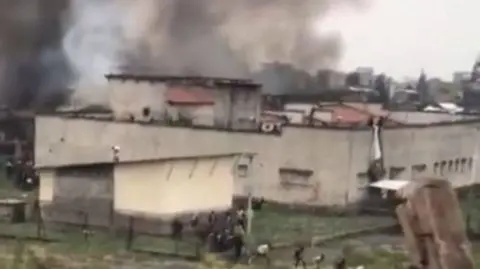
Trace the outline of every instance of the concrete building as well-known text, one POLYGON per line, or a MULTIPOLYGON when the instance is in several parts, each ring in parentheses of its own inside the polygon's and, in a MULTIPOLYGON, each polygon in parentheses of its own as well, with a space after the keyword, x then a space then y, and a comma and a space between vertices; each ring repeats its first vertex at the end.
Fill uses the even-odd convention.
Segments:
MULTIPOLYGON (((109 94, 110 105, 116 119, 155 121, 174 121, 179 119, 179 111, 171 110, 165 97, 170 88, 181 88, 185 91, 192 90, 209 90, 213 98, 213 126, 232 129, 253 129, 257 128, 260 117, 261 93, 260 86, 248 80, 238 80, 214 78, 169 77, 126 75, 106 75, 110 85, 109 94)), ((183 125, 187 125, 194 120, 188 118, 186 122, 178 122, 183 125)), ((208 121, 203 118, 202 122, 208 121)))
POLYGON ((317 72, 317 77, 316 77, 318 85, 320 89, 325 90, 344 89, 346 86, 346 77, 347 75, 345 73, 333 70, 321 70, 317 72))
POLYGON ((207 213, 211 211, 223 211, 231 208, 234 196, 235 182, 234 166, 241 154, 200 155, 191 157, 125 160, 121 157, 122 153, 118 152, 119 160, 100 163, 81 163, 75 162, 70 165, 37 165, 38 172, 41 178, 40 189, 40 200, 45 219, 49 221, 76 224, 83 224, 87 215, 89 225, 110 227, 117 226, 123 226, 127 223, 126 219, 132 216, 143 222, 153 222, 196 213, 207 213))
POLYGON ((461 86, 463 86, 463 84, 471 79, 471 72, 467 71, 457 71, 459 72, 454 72, 452 77, 452 81, 454 85, 461 89, 461 86))
POLYGON ((374 69, 370 67, 358 67, 355 72, 358 74, 359 82, 359 86, 366 87, 372 87, 374 80, 374 69))
MULTIPOLYGON (((237 132, 226 129, 177 127, 131 122, 122 122, 100 119, 44 115, 36 117, 36 164, 40 167, 58 166, 88 163, 104 163, 112 160, 111 145, 117 145, 122 149, 120 158, 126 162, 147 159, 176 158, 190 156, 228 154, 232 152, 256 152, 255 181, 254 194, 279 203, 298 204, 316 206, 345 206, 359 202, 368 194, 366 174, 371 151, 372 137, 372 130, 367 126, 351 127, 310 127, 298 125, 283 126, 281 134, 267 134, 259 132, 237 132)), ((478 119, 421 124, 408 124, 397 126, 384 126, 380 136, 383 152, 383 161, 385 168, 397 177, 408 179, 420 170, 426 173, 439 173, 434 163, 453 163, 472 160, 476 143, 479 136, 476 129, 480 124, 478 119)), ((471 165, 462 170, 447 166, 442 174, 459 185, 471 183, 471 165)), ((235 189, 235 196, 247 195, 240 181, 235 189)))

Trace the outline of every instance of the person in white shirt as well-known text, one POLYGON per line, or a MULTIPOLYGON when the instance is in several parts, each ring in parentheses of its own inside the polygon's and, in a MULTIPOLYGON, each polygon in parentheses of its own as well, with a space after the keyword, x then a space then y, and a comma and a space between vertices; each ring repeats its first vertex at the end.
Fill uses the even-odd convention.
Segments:
POLYGON ((320 254, 314 257, 313 260, 314 265, 315 263, 315 268, 317 269, 321 269, 320 268, 321 263, 325 260, 325 255, 322 253, 320 253, 320 254))
POLYGON ((262 258, 266 260, 267 266, 270 266, 270 260, 269 255, 268 255, 271 249, 271 244, 269 243, 265 243, 267 244, 262 244, 258 246, 257 247, 255 253, 249 258, 248 262, 249 266, 253 261, 253 260, 257 258, 262 258))

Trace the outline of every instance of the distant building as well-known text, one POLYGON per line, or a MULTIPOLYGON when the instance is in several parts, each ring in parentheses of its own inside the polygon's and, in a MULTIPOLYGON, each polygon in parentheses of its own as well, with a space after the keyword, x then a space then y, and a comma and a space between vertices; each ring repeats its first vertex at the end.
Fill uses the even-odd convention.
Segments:
POLYGON ((333 70, 321 70, 317 72, 316 80, 318 84, 318 87, 323 90, 330 90, 341 89, 345 88, 346 84, 346 79, 347 75, 345 73, 333 70))
POLYGON ((359 86, 367 87, 371 87, 373 83, 374 79, 374 69, 370 67, 358 67, 355 72, 358 74, 359 78, 359 86))
POLYGON ((456 72, 453 74, 452 81, 454 85, 459 86, 463 85, 463 84, 471 79, 471 72, 461 71, 457 72, 456 72))

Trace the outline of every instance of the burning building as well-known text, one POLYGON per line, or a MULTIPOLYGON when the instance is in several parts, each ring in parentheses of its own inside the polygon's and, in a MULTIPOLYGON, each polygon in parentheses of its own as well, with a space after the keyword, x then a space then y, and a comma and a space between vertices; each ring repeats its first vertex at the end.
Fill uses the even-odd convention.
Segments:
POLYGON ((122 74, 111 74, 106 76, 111 85, 109 102, 116 119, 150 122, 166 122, 173 125, 201 125, 211 127, 234 129, 256 129, 260 117, 261 91, 260 85, 248 80, 240 80, 220 78, 149 76, 122 74), (201 102, 202 108, 192 107, 192 101, 201 102), (189 107, 185 106, 185 101, 189 103, 189 107))

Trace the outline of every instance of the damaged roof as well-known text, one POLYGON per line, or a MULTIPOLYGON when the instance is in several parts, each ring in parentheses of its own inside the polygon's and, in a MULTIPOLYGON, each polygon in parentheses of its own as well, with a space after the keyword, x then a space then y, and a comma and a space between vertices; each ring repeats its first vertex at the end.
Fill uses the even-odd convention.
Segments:
POLYGON ((189 88, 178 86, 180 87, 172 87, 167 90, 165 94, 165 98, 170 104, 183 105, 214 105, 214 97, 212 91, 205 89, 201 87, 187 87, 189 88))

